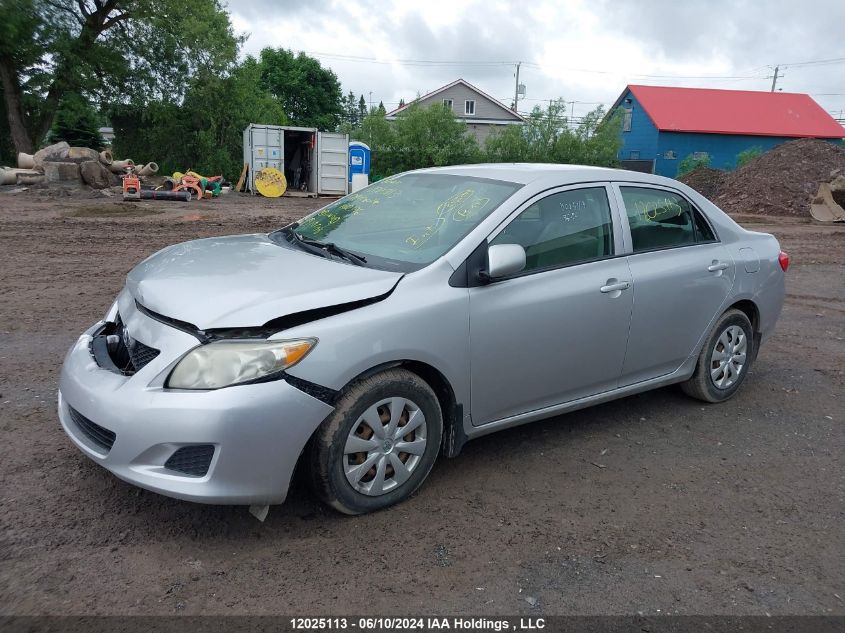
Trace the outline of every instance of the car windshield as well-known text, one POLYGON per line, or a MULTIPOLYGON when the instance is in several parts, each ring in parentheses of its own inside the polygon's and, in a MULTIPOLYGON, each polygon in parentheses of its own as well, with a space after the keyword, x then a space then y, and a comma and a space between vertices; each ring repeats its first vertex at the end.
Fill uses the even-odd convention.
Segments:
POLYGON ((408 272, 424 267, 448 251, 522 185, 504 181, 455 175, 431 173, 408 173, 387 178, 337 201, 301 220, 295 230, 299 236, 308 240, 331 244, 364 257, 368 266, 408 272))

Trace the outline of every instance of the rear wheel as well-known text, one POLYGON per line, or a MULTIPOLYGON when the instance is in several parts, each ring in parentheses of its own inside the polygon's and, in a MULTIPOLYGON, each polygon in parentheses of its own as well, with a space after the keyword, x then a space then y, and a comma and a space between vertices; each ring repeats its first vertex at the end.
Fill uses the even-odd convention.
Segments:
POLYGON ((735 309, 730 309, 721 316, 704 346, 699 356, 695 371, 690 379, 680 385, 686 394, 701 400, 712 403, 724 401, 732 397, 744 380, 754 356, 753 349, 754 341, 752 325, 745 313, 735 309))
POLYGON ((362 380, 352 385, 341 397, 334 412, 319 428, 311 447, 310 460, 310 474, 313 487, 322 500, 341 512, 348 514, 360 514, 385 508, 405 499, 419 487, 430 472, 440 448, 443 428, 442 414, 436 395, 429 385, 417 375, 402 369, 391 369, 362 380))

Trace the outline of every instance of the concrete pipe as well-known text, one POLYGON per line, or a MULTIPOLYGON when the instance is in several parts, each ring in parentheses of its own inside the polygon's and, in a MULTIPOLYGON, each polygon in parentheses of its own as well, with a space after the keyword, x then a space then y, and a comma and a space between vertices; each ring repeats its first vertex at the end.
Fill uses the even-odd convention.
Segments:
POLYGON ((14 168, 0 168, 0 185, 12 185, 19 184, 18 180, 19 176, 33 177, 36 176, 43 176, 43 174, 37 170, 14 168))
POLYGON ((103 164, 107 166, 113 164, 113 156, 110 150, 105 150, 100 152, 99 153, 99 161, 103 164))
POLYGON ((17 156, 17 164, 18 168, 25 169, 31 169, 35 167, 34 155, 21 152, 17 156))
POLYGON ((134 160, 129 159, 123 160, 116 160, 107 166, 112 173, 120 174, 124 174, 128 166, 135 166, 134 160))
POLYGON ((92 160, 99 160, 99 153, 95 150, 85 147, 70 147, 66 156, 61 162, 72 162, 79 163, 92 160))
POLYGON ((159 169, 158 165, 154 162, 149 162, 138 170, 138 175, 141 177, 146 177, 154 175, 159 169))
POLYGON ((45 176, 39 172, 32 170, 33 171, 19 172, 16 177, 16 185, 31 185, 42 184, 45 180, 45 176))

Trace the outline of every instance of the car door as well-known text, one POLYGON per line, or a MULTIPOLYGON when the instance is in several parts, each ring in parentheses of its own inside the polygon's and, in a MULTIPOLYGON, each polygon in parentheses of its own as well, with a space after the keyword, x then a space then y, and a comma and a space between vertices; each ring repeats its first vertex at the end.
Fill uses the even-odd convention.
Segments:
POLYGON ((620 385, 626 385, 672 373, 689 357, 715 317, 722 311, 734 281, 735 269, 733 260, 702 212, 680 193, 670 189, 638 184, 620 184, 613 187, 624 210, 623 220, 631 249, 628 260, 632 278, 634 306, 629 341, 620 385))
POLYGON ((594 185, 548 191, 526 204, 489 238, 490 245, 517 243, 526 249, 526 268, 518 274, 470 289, 471 411, 474 426, 613 389, 617 384, 624 358, 632 305, 629 271, 625 256, 617 256, 623 239, 616 208, 607 184, 594 185))

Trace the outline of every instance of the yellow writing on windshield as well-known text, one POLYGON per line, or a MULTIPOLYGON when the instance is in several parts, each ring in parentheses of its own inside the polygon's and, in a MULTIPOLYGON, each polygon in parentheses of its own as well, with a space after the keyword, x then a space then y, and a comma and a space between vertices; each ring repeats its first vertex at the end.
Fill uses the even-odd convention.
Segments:
POLYGON ((361 191, 348 195, 340 201, 321 210, 301 221, 300 225, 316 239, 324 237, 334 228, 350 216, 359 215, 363 209, 377 207, 385 200, 394 198, 402 194, 395 177, 389 177, 361 191))
POLYGON ((405 241, 411 247, 417 249, 421 247, 451 221, 456 223, 474 219, 491 200, 486 197, 477 196, 474 189, 468 188, 453 195, 436 207, 434 221, 423 229, 422 233, 408 236, 405 241))

